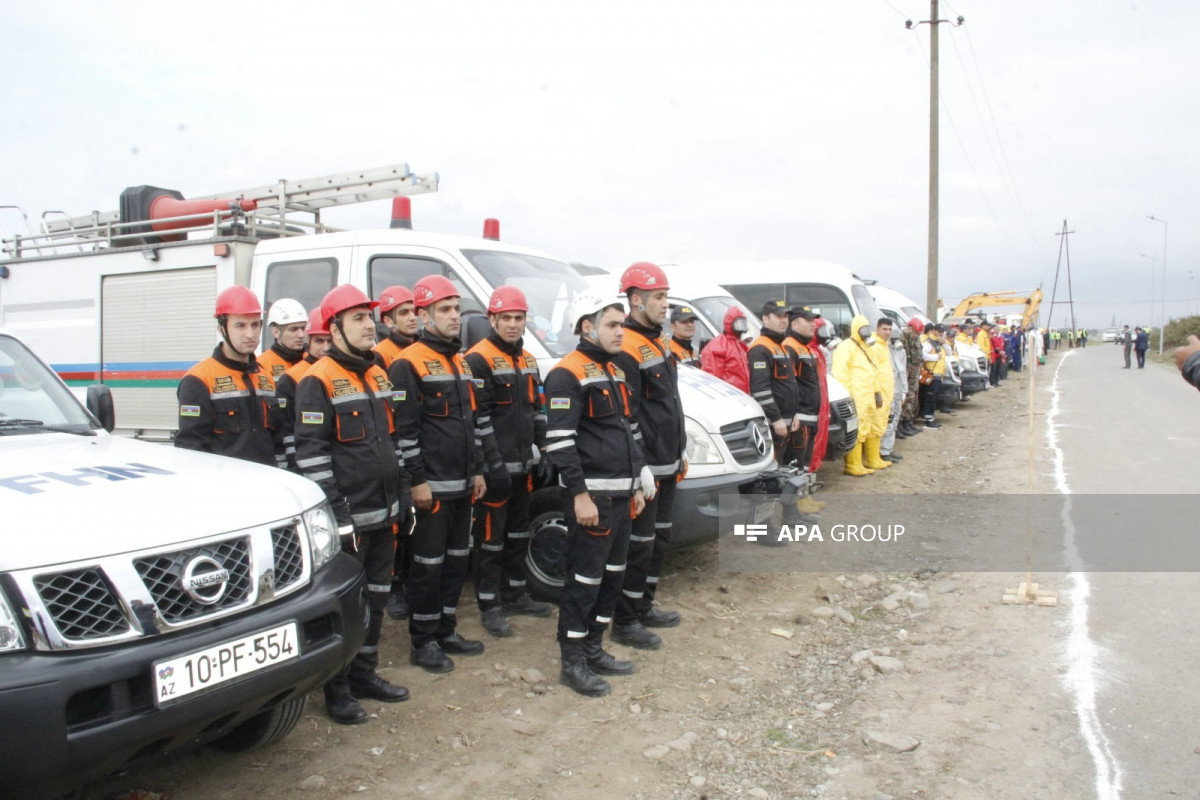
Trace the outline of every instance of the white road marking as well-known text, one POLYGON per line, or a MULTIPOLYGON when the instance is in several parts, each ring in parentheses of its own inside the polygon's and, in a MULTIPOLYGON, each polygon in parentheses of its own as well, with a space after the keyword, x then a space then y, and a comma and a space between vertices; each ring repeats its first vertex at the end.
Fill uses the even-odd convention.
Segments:
POLYGON ((1059 443, 1055 419, 1059 412, 1059 398, 1058 382, 1060 369, 1074 353, 1066 353, 1056 368, 1050 390, 1052 397, 1051 408, 1046 417, 1047 443, 1053 453, 1054 477, 1057 490, 1067 498, 1063 508, 1064 545, 1069 563, 1074 569, 1068 576, 1068 592, 1071 598, 1067 649, 1068 669, 1064 681, 1073 698, 1081 733, 1093 762, 1096 795, 1099 800, 1118 800, 1121 794, 1123 772, 1113 753, 1096 711, 1096 696, 1099 668, 1098 648, 1088 635, 1088 618, 1090 587, 1087 573, 1081 570, 1076 547, 1075 529, 1071 515, 1071 493, 1064 466, 1064 455, 1059 443))

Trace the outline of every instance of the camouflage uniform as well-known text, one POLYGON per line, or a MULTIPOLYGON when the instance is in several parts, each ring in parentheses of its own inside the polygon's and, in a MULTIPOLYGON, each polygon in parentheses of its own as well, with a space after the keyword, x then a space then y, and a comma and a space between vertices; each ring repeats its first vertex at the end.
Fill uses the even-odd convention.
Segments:
POLYGON ((918 414, 918 392, 920 371, 923 365, 923 361, 919 336, 905 325, 902 336, 907 358, 907 390, 903 403, 901 414, 901 421, 913 421, 918 414))

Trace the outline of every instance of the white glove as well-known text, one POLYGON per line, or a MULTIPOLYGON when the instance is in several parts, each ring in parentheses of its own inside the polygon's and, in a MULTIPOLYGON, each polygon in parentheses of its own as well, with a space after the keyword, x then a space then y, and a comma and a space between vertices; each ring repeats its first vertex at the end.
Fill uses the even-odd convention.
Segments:
POLYGON ((654 477, 648 466, 644 466, 641 470, 640 477, 644 499, 649 502, 656 496, 657 490, 654 477))
POLYGON ((531 447, 532 458, 534 463, 539 463, 542 457, 542 452, 535 443, 531 447))

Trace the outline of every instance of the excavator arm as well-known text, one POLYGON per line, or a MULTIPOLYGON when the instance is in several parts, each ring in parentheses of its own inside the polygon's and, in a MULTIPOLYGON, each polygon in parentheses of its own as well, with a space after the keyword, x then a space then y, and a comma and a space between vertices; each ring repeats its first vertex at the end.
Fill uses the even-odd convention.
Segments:
POLYGON ((1042 297, 1041 289, 1036 289, 1031 292, 1023 293, 1013 291, 990 293, 975 293, 963 299, 955 308, 952 316, 957 317, 965 316, 972 310, 985 307, 1024 306, 1022 318, 1022 326, 1028 328, 1036 321, 1042 297))

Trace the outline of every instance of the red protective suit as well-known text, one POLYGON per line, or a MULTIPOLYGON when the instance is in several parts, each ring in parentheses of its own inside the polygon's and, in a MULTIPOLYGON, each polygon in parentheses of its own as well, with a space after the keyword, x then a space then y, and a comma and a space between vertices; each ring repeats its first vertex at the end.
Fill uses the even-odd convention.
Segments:
POLYGON ((818 364, 821 388, 821 401, 819 411, 819 419, 815 436, 814 448, 810 465, 810 471, 815 474, 822 464, 828 442, 828 435, 830 412, 827 381, 826 377, 828 373, 827 361, 822 347, 816 345, 816 339, 812 348, 818 364))
POLYGON ((723 323, 724 332, 706 345, 701 353, 701 365, 703 370, 725 381, 731 385, 749 394, 749 370, 747 356, 748 347, 733 329, 733 321, 746 315, 738 308, 732 307, 726 311, 723 323))

